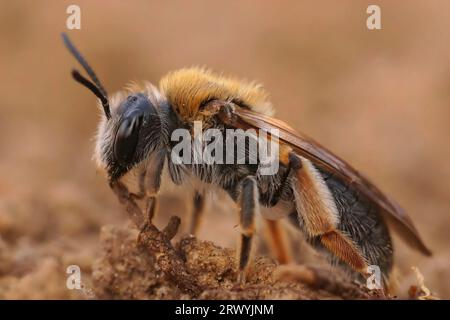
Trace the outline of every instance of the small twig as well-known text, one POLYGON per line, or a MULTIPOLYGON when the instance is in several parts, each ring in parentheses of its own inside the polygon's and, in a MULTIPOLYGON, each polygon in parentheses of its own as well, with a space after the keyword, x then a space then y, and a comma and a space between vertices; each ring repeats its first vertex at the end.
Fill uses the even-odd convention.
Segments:
POLYGON ((169 221, 169 222, 162 232, 167 239, 170 240, 174 238, 177 233, 178 232, 181 221, 179 217, 175 216, 172 216, 169 221))
POLYGON ((157 263, 161 270, 177 284, 180 289, 194 296, 198 296, 202 291, 193 275, 188 272, 184 262, 172 245, 170 241, 175 235, 178 229, 180 222, 180 218, 175 216, 170 219, 168 224, 163 231, 159 231, 153 224, 147 224, 141 229, 141 233, 139 234, 138 243, 145 250, 150 250, 155 255, 157 263))
MULTIPOLYGON (((202 290, 197 284, 195 277, 188 272, 184 262, 172 245, 170 241, 177 233, 180 223, 180 218, 175 216, 171 218, 167 226, 161 231, 156 228, 151 222, 151 216, 145 219, 141 210, 135 201, 135 199, 126 186, 120 182, 116 182, 109 184, 118 198, 121 204, 123 204, 129 217, 140 231, 138 239, 138 245, 142 247, 144 254, 152 253, 156 258, 156 262, 165 275, 173 279, 181 290, 194 296, 198 296, 202 290)), ((155 205, 154 201, 149 205, 155 205)))
POLYGON ((141 229, 144 223, 144 218, 141 210, 135 201, 132 195, 124 184, 120 182, 114 182, 109 185, 118 198, 120 203, 125 206, 125 209, 129 217, 139 230, 141 229))

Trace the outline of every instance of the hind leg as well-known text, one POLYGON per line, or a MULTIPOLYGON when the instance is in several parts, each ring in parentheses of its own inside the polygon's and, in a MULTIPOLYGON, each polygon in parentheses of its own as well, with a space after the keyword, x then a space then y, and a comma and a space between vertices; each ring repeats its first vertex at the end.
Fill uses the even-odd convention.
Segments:
POLYGON ((325 182, 310 161, 293 153, 288 156, 295 172, 295 179, 293 183, 293 188, 297 210, 302 221, 308 238, 312 238, 317 237, 324 247, 354 270, 365 276, 367 268, 367 262, 360 249, 349 236, 337 229, 339 221, 336 204, 332 195, 325 182))
POLYGON ((287 264, 293 261, 292 251, 289 242, 287 238, 286 232, 283 228, 283 226, 280 221, 276 220, 271 220, 265 219, 267 234, 268 241, 270 249, 280 264, 287 264))

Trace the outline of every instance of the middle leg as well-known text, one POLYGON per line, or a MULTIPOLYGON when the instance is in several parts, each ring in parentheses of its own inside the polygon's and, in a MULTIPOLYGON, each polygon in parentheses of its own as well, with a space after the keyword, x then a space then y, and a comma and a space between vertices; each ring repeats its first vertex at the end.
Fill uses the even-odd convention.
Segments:
POLYGON ((241 233, 238 263, 238 283, 243 284, 245 281, 246 272, 250 261, 252 247, 253 237, 255 230, 255 214, 259 213, 259 197, 257 183, 255 177, 246 177, 242 182, 242 190, 239 198, 240 214, 240 221, 241 233))
POLYGON ((189 233, 196 236, 198 232, 204 213, 205 209, 205 196, 203 195, 198 191, 196 191, 193 198, 193 205, 190 224, 189 233))

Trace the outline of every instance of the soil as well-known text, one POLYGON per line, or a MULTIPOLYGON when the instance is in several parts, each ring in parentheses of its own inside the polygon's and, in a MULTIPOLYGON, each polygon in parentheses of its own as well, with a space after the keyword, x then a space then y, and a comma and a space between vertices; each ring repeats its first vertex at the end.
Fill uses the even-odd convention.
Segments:
POLYGON ((94 265, 92 278, 95 297, 101 299, 345 299, 366 299, 372 297, 379 297, 380 293, 370 292, 363 287, 349 281, 324 278, 316 279, 320 271, 312 267, 290 266, 279 267, 275 260, 259 255, 253 262, 248 272, 245 284, 236 284, 236 252, 232 249, 222 248, 209 241, 201 241, 192 236, 182 237, 173 247, 166 236, 155 228, 143 233, 152 234, 147 237, 142 235, 146 240, 137 241, 138 232, 136 230, 111 226, 102 227, 101 238, 103 253, 94 265), (156 253, 148 249, 153 247, 159 247, 162 242, 169 247, 156 253))

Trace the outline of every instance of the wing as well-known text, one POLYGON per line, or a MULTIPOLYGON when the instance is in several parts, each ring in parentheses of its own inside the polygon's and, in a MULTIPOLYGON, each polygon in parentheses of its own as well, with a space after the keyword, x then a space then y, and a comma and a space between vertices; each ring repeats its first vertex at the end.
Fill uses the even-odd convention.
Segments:
POLYGON ((245 129, 252 128, 266 130, 269 134, 271 129, 277 129, 279 132, 279 139, 289 145, 300 155, 308 159, 318 166, 323 168, 331 173, 336 174, 352 187, 364 195, 370 200, 377 204, 384 216, 391 224, 394 229, 404 238, 406 242, 426 255, 431 255, 431 251, 426 247, 412 221, 403 209, 396 203, 383 194, 378 188, 344 161, 310 138, 297 132, 284 122, 274 118, 242 108, 236 106, 234 113, 233 126, 245 129))

